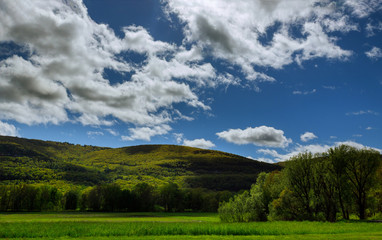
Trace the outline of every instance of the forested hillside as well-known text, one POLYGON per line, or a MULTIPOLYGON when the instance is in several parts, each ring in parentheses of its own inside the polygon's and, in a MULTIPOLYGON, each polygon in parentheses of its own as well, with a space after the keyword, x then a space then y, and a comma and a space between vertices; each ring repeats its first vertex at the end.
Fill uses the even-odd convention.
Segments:
POLYGON ((128 187, 144 182, 154 186, 160 186, 169 182, 173 182, 184 188, 204 188, 212 190, 223 190, 236 191, 249 188, 255 181, 258 174, 263 171, 268 172, 280 169, 279 166, 256 161, 232 154, 217 151, 200 149, 182 146, 168 145, 146 145, 112 149, 99 147, 76 145, 68 143, 64 143, 0 136, 0 176, 1 184, 13 184, 26 183, 30 184, 45 183, 63 188, 70 185, 91 186, 108 183, 116 183, 121 186, 128 187))

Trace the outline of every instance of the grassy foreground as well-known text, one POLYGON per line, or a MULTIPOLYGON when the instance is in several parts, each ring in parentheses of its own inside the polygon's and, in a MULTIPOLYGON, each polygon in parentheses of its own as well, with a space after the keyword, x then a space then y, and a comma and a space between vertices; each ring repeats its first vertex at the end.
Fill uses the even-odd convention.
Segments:
POLYGON ((245 223, 220 223, 216 214, 178 214, 144 213, 32 213, 18 214, 0 214, 0 239, 89 239, 206 239, 382 239, 382 223, 358 222, 340 222, 336 223, 314 222, 267 222, 245 223))

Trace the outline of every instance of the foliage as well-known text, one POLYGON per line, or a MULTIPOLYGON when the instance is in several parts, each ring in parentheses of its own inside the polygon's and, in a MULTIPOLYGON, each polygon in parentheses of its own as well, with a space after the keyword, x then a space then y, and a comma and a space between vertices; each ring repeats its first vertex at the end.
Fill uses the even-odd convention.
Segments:
POLYGON ((164 206, 164 210, 167 212, 182 211, 184 210, 183 202, 183 198, 184 198, 183 194, 180 190, 177 184, 173 183, 169 183, 159 188, 159 197, 161 205, 164 206))
POLYGON ((357 214, 360 219, 364 219, 368 216, 379 214, 381 207, 377 204, 381 202, 382 182, 381 171, 381 154, 371 149, 358 149, 347 146, 338 146, 321 155, 314 155, 308 152, 299 154, 283 164, 285 168, 281 172, 265 173, 260 174, 255 185, 249 191, 236 196, 227 203, 221 205, 219 209, 220 218, 224 221, 230 222, 253 221, 259 221, 268 219, 277 220, 324 220, 332 222, 337 221, 337 213, 341 212, 343 219, 349 219, 349 214, 357 214))
POLYGON ((259 221, 263 221, 267 220, 268 200, 268 196, 266 195, 265 186, 264 187, 266 175, 267 174, 263 173, 259 175, 256 185, 253 185, 250 191, 246 191, 231 198, 228 202, 223 202, 218 210, 220 219, 224 222, 242 222, 259 221))
POLYGON ((26 139, 22 138, 0 136, 0 184, 8 185, 24 183, 29 184, 39 183, 52 185, 54 181, 61 181, 61 185, 75 185, 79 188, 111 183, 117 183, 124 188, 131 188, 139 183, 145 182, 153 186, 158 187, 169 182, 173 182, 183 188, 205 188, 215 191, 237 191, 250 187, 260 172, 277 170, 281 167, 248 159, 240 156, 222 152, 182 146, 164 145, 146 145, 112 149, 83 145, 26 139))
POLYGON ((32 211, 51 210, 55 211, 63 209, 61 207, 62 194, 54 187, 45 185, 38 187, 35 186, 22 184, 23 185, 0 185, 0 211, 32 211))
POLYGON ((46 185, 0 185, 0 211, 60 211, 65 210, 102 211, 113 212, 117 211, 126 212, 139 212, 160 211, 175 212, 187 210, 187 211, 206 212, 216 212, 220 202, 225 201, 231 197, 232 193, 225 191, 220 192, 210 191, 203 189, 182 189, 176 184, 170 182, 158 188, 146 183, 140 183, 136 185, 131 189, 122 189, 118 184, 104 184, 86 188, 81 191, 76 187, 70 188, 66 192, 62 192, 54 186, 46 185))

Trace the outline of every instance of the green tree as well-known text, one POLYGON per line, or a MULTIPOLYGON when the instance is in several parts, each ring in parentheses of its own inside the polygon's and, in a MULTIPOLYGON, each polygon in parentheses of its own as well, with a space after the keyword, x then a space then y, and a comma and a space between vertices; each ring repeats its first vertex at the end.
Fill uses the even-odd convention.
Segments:
POLYGON ((273 200, 270 205, 270 216, 272 220, 305 220, 304 218, 304 214, 302 214, 304 211, 304 207, 294 193, 287 188, 283 189, 285 190, 282 190, 278 198, 273 200))
POLYGON ((101 201, 101 210, 106 211, 112 211, 119 210, 120 202, 121 200, 122 202, 122 191, 119 185, 115 184, 107 184, 105 185, 101 185, 101 197, 100 195, 101 201))
POLYGON ((349 180, 347 174, 347 166, 349 159, 351 155, 351 151, 353 151, 351 147, 346 145, 341 145, 334 148, 330 148, 327 153, 327 157, 330 163, 328 170, 331 176, 331 181, 332 179, 334 186, 335 184, 337 199, 338 203, 341 210, 342 216, 345 219, 349 219, 349 213, 351 209, 352 201, 352 194, 349 180))
POLYGON ((256 184, 252 185, 250 191, 246 191, 231 198, 230 201, 221 203, 221 204, 218 210, 220 219, 224 222, 239 222, 262 221, 267 221, 267 215, 268 205, 271 201, 270 196, 265 190, 264 185, 268 174, 264 173, 260 173, 257 179, 256 184))
POLYGON ((179 188, 177 184, 171 182, 167 184, 166 184, 159 188, 159 192, 160 202, 163 206, 166 212, 180 211, 183 210, 183 195, 179 188))
POLYGON ((59 192, 57 188, 52 186, 46 185, 44 185, 40 187, 40 210, 48 211, 51 210, 57 211, 62 209, 61 204, 62 200, 62 196, 61 192, 59 192))
POLYGON ((314 194, 313 161, 315 160, 312 154, 308 152, 304 153, 301 153, 296 156, 291 158, 287 163, 285 170, 286 175, 288 184, 288 189, 294 194, 296 199, 303 208, 301 212, 302 219, 309 220, 313 220, 313 215, 316 202, 315 203, 314 194))
POLYGON ((155 196, 154 187, 150 185, 147 183, 137 183, 139 184, 135 185, 132 191, 133 197, 134 195, 135 205, 134 210, 146 212, 155 210, 154 209, 155 201, 155 196))
POLYGON ((65 210, 76 210, 78 205, 79 197, 79 192, 77 190, 71 189, 73 190, 70 190, 64 194, 64 202, 65 210))
POLYGON ((367 196, 374 183, 375 183, 377 170, 379 166, 381 160, 380 153, 374 150, 370 149, 364 149, 358 150, 352 147, 350 158, 349 156, 346 170, 348 179, 349 179, 352 191, 356 199, 356 203, 358 212, 359 219, 366 219, 367 196))
POLYGON ((336 189, 335 180, 333 174, 331 174, 330 169, 332 168, 331 163, 327 158, 320 158, 313 162, 313 174, 314 182, 313 180, 314 188, 314 194, 316 203, 315 206, 315 212, 317 216, 321 211, 323 211, 326 221, 335 222, 337 218, 337 206, 336 189))
POLYGON ((88 208, 94 211, 99 211, 101 210, 102 198, 102 191, 101 186, 97 185, 90 190, 85 197, 86 197, 86 202, 87 208, 88 208))

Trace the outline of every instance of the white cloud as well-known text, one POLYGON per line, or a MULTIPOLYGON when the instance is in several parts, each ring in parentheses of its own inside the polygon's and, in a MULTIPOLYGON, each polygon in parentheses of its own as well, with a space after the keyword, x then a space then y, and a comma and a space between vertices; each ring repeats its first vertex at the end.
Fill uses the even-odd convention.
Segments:
POLYGON ((129 136, 121 136, 121 139, 125 141, 141 140, 150 141, 152 136, 153 137, 159 135, 163 135, 169 133, 167 132, 171 131, 171 127, 168 125, 162 125, 158 126, 150 127, 145 127, 129 128, 130 134, 129 136))
POLYGON ((174 133, 173 136, 174 136, 177 143, 177 144, 181 144, 184 138, 184 134, 182 133, 174 133))
POLYGON ((241 129, 230 129, 227 131, 216 133, 219 137, 229 142, 241 145, 244 144, 253 144, 259 146, 280 147, 284 147, 289 146, 287 145, 293 141, 288 139, 284 136, 284 132, 282 130, 278 130, 272 127, 261 126, 253 128, 249 127, 243 130, 241 129))
POLYGON ((367 32, 367 36, 370 37, 371 37, 375 35, 375 31, 382 31, 382 23, 380 20, 377 24, 373 24, 372 22, 367 23, 366 28, 365 28, 367 32))
POLYGON ((314 89, 310 91, 297 91, 299 90, 293 91, 294 96, 295 95, 307 95, 312 94, 316 92, 316 89, 314 89))
POLYGON ((365 51, 366 56, 370 58, 375 60, 382 57, 382 50, 379 48, 374 46, 372 49, 366 52, 365 51))
POLYGON ((257 160, 263 162, 264 162, 272 164, 278 162, 274 160, 269 158, 259 158, 255 160, 257 160))
POLYGON ((366 128, 366 130, 373 130, 374 128, 369 126, 369 127, 366 128))
POLYGON ((268 76, 261 72, 256 71, 257 66, 279 69, 294 62, 301 64, 304 61, 315 58, 343 59, 349 57, 352 53, 339 47, 336 43, 336 38, 330 36, 330 32, 337 31, 347 32, 357 30, 357 26, 349 21, 349 17, 345 16, 341 8, 337 8, 334 3, 328 1, 310 0, 297 0, 293 1, 283 0, 266 1, 258 0, 249 1, 245 0, 212 0, 208 1, 200 0, 189 1, 185 0, 165 0, 168 16, 175 14, 185 26, 184 31, 187 43, 196 43, 200 48, 208 50, 216 58, 225 60, 240 67, 248 80, 275 81, 272 77, 268 76), (291 34, 291 27, 301 26, 300 34, 305 36, 297 38, 291 34), (265 35, 271 41, 265 42, 261 40, 265 35), (275 32, 268 31, 271 27, 275 27, 275 32))
POLYGON ((382 9, 382 2, 379 0, 345 0, 345 5, 346 5, 352 9, 352 13, 358 17, 363 18, 368 16, 372 13, 378 11, 382 9))
POLYGON ((357 112, 350 112, 345 114, 348 115, 356 115, 354 116, 363 115, 379 115, 379 113, 371 110, 361 110, 357 112))
POLYGON ((257 150, 257 152, 265 155, 269 155, 273 157, 279 157, 281 156, 277 151, 272 149, 273 150, 269 149, 261 149, 257 150))
POLYGON ((212 142, 203 138, 199 139, 189 140, 185 138, 183 133, 174 133, 173 136, 174 136, 177 143, 186 146, 199 148, 208 149, 215 147, 215 144, 212 142))
POLYGON ((88 131, 87 133, 88 137, 93 138, 96 136, 104 136, 104 133, 100 131, 88 131))
POLYGON ((190 140, 184 139, 183 141, 183 145, 186 146, 194 147, 198 148, 209 149, 215 147, 215 144, 208 140, 205 140, 203 137, 202 139, 198 139, 190 140))
POLYGON ((372 148, 356 142, 352 141, 343 141, 341 142, 336 142, 332 145, 322 145, 318 144, 306 145, 301 145, 297 144, 294 148, 290 150, 286 153, 285 154, 281 154, 274 150, 266 149, 261 149, 257 151, 259 153, 270 156, 274 158, 273 161, 277 162, 281 161, 285 161, 291 158, 292 157, 304 152, 310 152, 313 154, 318 154, 326 152, 331 148, 333 148, 342 145, 347 145, 360 149, 366 148, 370 148, 380 152, 382 154, 382 150, 377 148, 372 148))
POLYGON ((343 141, 341 142, 337 142, 336 141, 335 146, 346 145, 354 147, 358 149, 369 148, 373 149, 382 153, 382 150, 377 148, 369 147, 359 143, 352 141, 343 141))
POLYGON ((200 86, 217 86, 219 75, 210 63, 201 63, 202 57, 201 50, 196 46, 189 48, 155 40, 145 28, 138 26, 128 26, 123 28, 124 37, 120 38, 107 25, 94 22, 90 17, 85 6, 81 0, 55 1, 36 0, 32 1, 14 0, 0 2, 0 43, 12 42, 26 50, 26 57, 14 55, 0 61, 0 119, 13 120, 26 124, 60 124, 64 122, 78 122, 84 125, 101 125, 110 126, 118 122, 130 123, 138 127, 145 125, 163 126, 177 119, 193 120, 173 110, 175 103, 184 103, 191 107, 206 110, 211 109, 200 101, 194 89, 188 83, 195 83, 200 86), (122 78, 120 82, 110 82, 106 74, 106 69, 121 74, 122 78), (130 52, 143 55, 145 59, 142 63, 132 63, 128 56, 130 52), (124 77, 131 73, 131 78, 124 77))
POLYGON ((19 136, 19 134, 17 129, 14 125, 10 124, 0 121, 0 135, 7 136, 19 136))
POLYGON ((326 18, 322 20, 321 24, 323 25, 328 32, 332 32, 337 31, 344 32, 357 31, 359 30, 357 25, 352 23, 348 16, 342 16, 335 19, 326 18))
POLYGON ((317 137, 314 133, 310 132, 306 132, 300 136, 301 141, 306 142, 311 140, 317 138, 317 137))
POLYGON ((106 129, 106 131, 110 133, 110 134, 114 136, 118 136, 120 134, 118 132, 112 129, 106 129))
POLYGON ((260 161, 262 162, 270 163, 272 164, 277 162, 273 160, 274 159, 259 157, 261 158, 256 159, 251 156, 247 156, 247 158, 254 160, 260 161))

